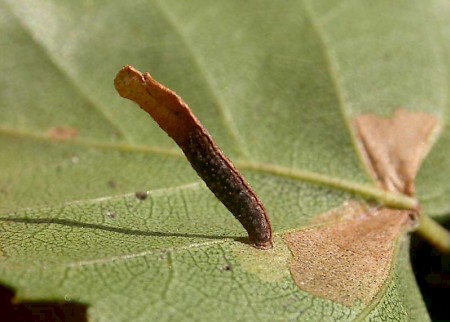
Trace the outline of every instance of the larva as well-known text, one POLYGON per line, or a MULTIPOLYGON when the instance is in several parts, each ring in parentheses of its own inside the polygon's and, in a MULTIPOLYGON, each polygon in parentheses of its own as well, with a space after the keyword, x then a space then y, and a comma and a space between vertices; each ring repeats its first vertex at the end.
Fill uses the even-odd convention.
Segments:
POLYGON ((251 242, 256 248, 267 249, 272 247, 272 234, 270 222, 265 208, 250 186, 218 147, 207 131, 201 124, 184 101, 175 93, 154 80, 148 73, 143 75, 131 66, 125 66, 117 75, 114 82, 116 89, 121 96, 135 102, 153 118, 158 124, 178 145, 183 151, 191 165, 215 195, 240 222, 247 231, 251 242))

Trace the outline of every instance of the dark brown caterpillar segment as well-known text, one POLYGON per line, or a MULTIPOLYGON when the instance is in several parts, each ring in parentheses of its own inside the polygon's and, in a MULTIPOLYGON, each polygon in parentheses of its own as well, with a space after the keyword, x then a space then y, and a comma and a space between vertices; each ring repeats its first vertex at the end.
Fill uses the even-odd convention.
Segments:
POLYGON ((189 141, 187 146, 181 147, 192 166, 214 194, 241 223, 248 233, 251 243, 257 247, 266 249, 272 247, 272 236, 270 223, 267 216, 266 210, 249 185, 238 172, 213 141, 211 137, 203 128, 193 130, 189 134, 189 141))
POLYGON ((192 113, 186 103, 172 91, 155 81, 148 73, 144 75, 130 66, 125 66, 117 75, 114 82, 116 89, 121 96, 134 101, 154 119, 159 125, 181 148, 192 166, 214 194, 241 223, 248 233, 250 241, 256 248, 267 249, 272 247, 272 235, 271 226, 265 208, 249 185, 220 150, 206 130, 192 113))

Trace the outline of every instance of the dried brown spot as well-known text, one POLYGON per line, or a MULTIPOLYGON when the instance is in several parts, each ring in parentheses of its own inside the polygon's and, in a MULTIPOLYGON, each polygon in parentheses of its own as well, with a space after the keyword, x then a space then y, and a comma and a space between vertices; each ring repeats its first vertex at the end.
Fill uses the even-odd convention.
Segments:
POLYGON ((148 196, 148 192, 146 191, 139 191, 135 193, 135 197, 140 200, 142 201, 146 200, 148 196))
POLYGON ((401 193, 411 196, 415 196, 415 189, 414 180, 420 166, 421 162, 426 155, 430 147, 429 143, 433 133, 438 129, 438 121, 433 117, 424 113, 416 112, 410 112, 404 109, 400 109, 395 111, 394 115, 389 119, 376 116, 372 114, 361 115, 355 118, 355 125, 361 141, 361 148, 366 158, 366 164, 376 179, 385 190, 401 193))
POLYGON ((229 264, 225 265, 223 268, 223 270, 228 271, 232 271, 233 269, 233 267, 229 264))
POLYGON ((340 207, 334 208, 324 213, 320 214, 316 216, 311 220, 311 224, 316 225, 326 225, 331 223, 335 223, 339 221, 345 221, 352 220, 362 215, 364 216, 368 215, 366 213, 371 209, 366 205, 356 201, 351 200, 343 203, 340 207))
POLYGON ((50 139, 57 140, 68 140, 73 139, 78 136, 78 131, 76 128, 64 127, 54 127, 49 130, 47 134, 50 139))
POLYGON ((295 282, 300 289, 317 296, 337 302, 350 307, 361 301, 366 304, 381 290, 389 275, 389 271, 395 255, 395 245, 399 238, 403 236, 405 232, 412 228, 412 224, 408 211, 379 208, 368 208, 360 204, 347 205, 337 210, 337 220, 323 225, 288 234, 284 238, 294 256, 290 264, 290 270, 295 282), (346 212, 352 213, 349 217, 346 212))
POLYGON ((116 219, 118 216, 116 212, 108 210, 107 212, 106 210, 105 217, 111 219, 116 219))
POLYGON ((0 194, 5 195, 9 194, 8 193, 8 189, 5 185, 5 187, 0 187, 0 194))
POLYGON ((119 186, 118 185, 117 181, 113 180, 109 180, 107 183, 107 184, 110 188, 115 189, 119 186))

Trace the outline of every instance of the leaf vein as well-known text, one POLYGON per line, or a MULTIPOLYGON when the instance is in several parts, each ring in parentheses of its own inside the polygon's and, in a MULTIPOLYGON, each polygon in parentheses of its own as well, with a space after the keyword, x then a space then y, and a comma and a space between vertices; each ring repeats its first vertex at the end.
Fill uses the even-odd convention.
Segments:
POLYGON ((333 57, 332 53, 328 48, 325 33, 322 29, 316 17, 314 16, 312 8, 303 0, 306 16, 309 20, 312 27, 317 36, 323 54, 324 62, 332 83, 340 111, 348 132, 353 149, 358 157, 359 164, 364 170, 367 176, 371 180, 373 180, 369 170, 365 165, 363 156, 359 147, 359 140, 355 128, 352 126, 350 118, 351 114, 349 110, 350 108, 350 103, 346 101, 344 87, 338 75, 338 64, 333 57))
POLYGON ((235 143, 234 145, 242 157, 247 155, 242 146, 242 140, 239 140, 240 136, 238 131, 234 125, 233 119, 231 115, 225 107, 219 96, 212 86, 213 82, 211 78, 208 75, 204 67, 199 58, 200 55, 194 50, 187 37, 181 30, 183 29, 178 26, 176 19, 172 18, 170 11, 165 8, 161 3, 157 1, 157 7, 174 31, 178 34, 182 44, 184 45, 187 51, 198 70, 200 75, 203 77, 206 88, 210 93, 221 116, 225 127, 228 131, 231 138, 235 143))
POLYGON ((105 120, 111 125, 118 134, 125 138, 129 142, 133 142, 127 135, 123 128, 120 126, 119 122, 117 122, 102 108, 87 94, 77 82, 75 78, 69 73, 52 53, 52 50, 48 49, 45 44, 40 41, 34 36, 32 31, 14 10, 6 4, 12 14, 11 14, 18 23, 25 33, 28 36, 32 43, 34 43, 38 49, 42 51, 44 55, 48 60, 54 67, 57 72, 66 80, 69 85, 73 87, 76 92, 82 97, 83 97, 89 106, 90 106, 102 115, 105 120))

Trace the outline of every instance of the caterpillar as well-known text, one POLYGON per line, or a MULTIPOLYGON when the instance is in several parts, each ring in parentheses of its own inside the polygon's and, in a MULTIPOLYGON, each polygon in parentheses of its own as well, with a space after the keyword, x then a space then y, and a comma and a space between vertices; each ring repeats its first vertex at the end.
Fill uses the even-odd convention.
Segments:
POLYGON ((119 95, 135 102, 155 120, 158 124, 175 142, 181 149, 193 168, 214 194, 236 218, 248 232, 250 243, 257 248, 268 249, 272 247, 272 232, 270 222, 265 208, 248 183, 216 144, 212 137, 195 116, 189 107, 177 94, 156 81, 147 73, 143 75, 131 66, 125 66, 119 72, 114 81, 115 87, 119 95))

